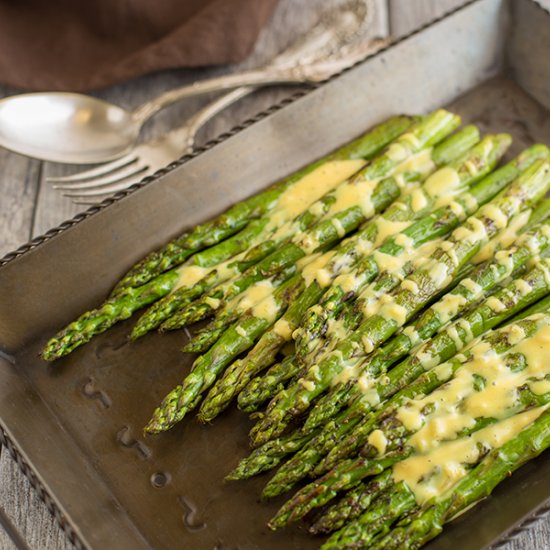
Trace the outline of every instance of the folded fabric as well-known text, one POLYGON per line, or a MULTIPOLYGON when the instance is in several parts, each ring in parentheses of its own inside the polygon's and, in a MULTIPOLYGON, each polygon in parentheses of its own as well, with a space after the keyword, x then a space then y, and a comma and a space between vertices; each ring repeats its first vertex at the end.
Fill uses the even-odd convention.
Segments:
POLYGON ((95 0, 91 2, 68 0, 0 0, 0 83, 30 90, 87 90, 99 88, 143 74, 164 69, 233 63, 242 60, 250 53, 259 32, 273 11, 278 0, 163 0, 157 3, 146 0, 95 0))

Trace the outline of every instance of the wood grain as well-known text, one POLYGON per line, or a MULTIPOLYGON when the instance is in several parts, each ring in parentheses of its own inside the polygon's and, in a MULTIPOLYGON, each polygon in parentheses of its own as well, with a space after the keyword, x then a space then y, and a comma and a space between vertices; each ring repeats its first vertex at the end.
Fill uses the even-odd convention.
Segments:
POLYGON ((9 152, 5 150, 0 150, 1 183, 0 206, 0 255, 5 251, 11 250, 30 239, 31 229, 40 176, 41 163, 9 152))
MULTIPOLYGON (((82 209, 54 191, 46 180, 48 176, 73 173, 83 169, 29 160, 5 151, 0 151, 0 197, 0 256, 22 243, 73 216, 82 209)), ((260 66, 289 44, 297 36, 314 23, 323 8, 341 4, 344 0, 282 0, 269 24, 262 32, 252 55, 240 66, 189 71, 181 70, 169 71, 136 79, 130 82, 101 91, 96 95, 130 108, 165 90, 205 77, 260 66)), ((0 504, 21 532, 31 548, 39 550, 64 550, 72 547, 15 464, 4 450, 0 454, 0 504)), ((371 31, 373 35, 384 35, 389 28, 393 36, 401 36, 463 3, 465 0, 388 0, 388 10, 384 0, 376 0, 379 8, 371 31)), ((271 89, 257 94, 227 111, 209 123, 200 134, 198 144, 202 143, 223 132, 290 93, 288 89, 271 89)), ((143 136, 144 140, 177 126, 210 99, 202 98, 173 107, 156 117, 146 127, 143 136)), ((504 546, 505 550, 536 549, 547 549, 550 536, 550 518, 545 518, 504 546)), ((11 550, 15 547, 0 528, 0 550, 11 550)), ((15 92, 0 87, 0 97, 15 92)), ((550 0, 543 0, 544 4, 550 7, 550 0)))
MULTIPOLYGON (((7 514, 32 549, 43 550, 67 550, 74 548, 52 517, 46 507, 40 500, 27 479, 21 472, 15 461, 11 460, 7 452, 2 452, 0 463, 0 503, 7 514)), ((2 550, 14 547, 8 539, 4 532, 0 530, 0 546, 2 550)))

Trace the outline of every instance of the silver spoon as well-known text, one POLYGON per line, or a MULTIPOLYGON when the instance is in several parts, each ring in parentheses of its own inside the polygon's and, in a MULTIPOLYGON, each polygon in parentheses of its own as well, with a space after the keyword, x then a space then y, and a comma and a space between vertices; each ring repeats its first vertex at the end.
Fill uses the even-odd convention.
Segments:
MULTIPOLYGON (((134 146, 143 125, 154 114, 176 102, 193 96, 245 86, 255 87, 283 83, 298 83, 322 81, 358 61, 372 50, 373 43, 340 48, 325 60, 308 64, 307 54, 301 62, 281 67, 272 67, 209 79, 168 91, 132 111, 127 110, 102 100, 82 94, 58 92, 23 94, 0 99, 0 146, 25 155, 44 160, 76 164, 89 164, 103 162, 117 158, 129 152, 134 146)), ((357 6, 369 2, 355 0, 349 3, 357 6)), ((352 27, 358 22, 348 19, 348 24, 352 27)))

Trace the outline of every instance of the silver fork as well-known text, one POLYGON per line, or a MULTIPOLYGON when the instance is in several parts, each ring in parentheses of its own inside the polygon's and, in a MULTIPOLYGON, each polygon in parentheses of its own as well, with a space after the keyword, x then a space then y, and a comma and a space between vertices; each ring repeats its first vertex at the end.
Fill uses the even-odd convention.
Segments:
MULTIPOLYGON (((72 191, 64 195, 74 199, 77 204, 93 204, 83 199, 114 193, 128 187, 138 179, 142 179, 183 155, 192 152, 197 131, 210 119, 231 104, 254 91, 255 87, 249 86, 236 89, 214 101, 189 119, 181 129, 174 130, 151 142, 139 145, 129 154, 117 160, 71 176, 53 177, 47 179, 55 184, 53 188, 72 191)), ((386 41, 376 40, 358 45, 353 42, 371 22, 374 15, 374 5, 371 0, 348 0, 347 2, 322 14, 317 24, 305 35, 276 57, 266 68, 303 71, 306 80, 310 80, 313 73, 322 80, 383 45, 386 41)))
MULTIPOLYGON (((168 132, 163 136, 149 142, 137 145, 130 153, 116 160, 92 169, 69 176, 55 177, 48 177, 47 181, 53 183, 54 189, 74 191, 63 195, 72 198, 83 198, 110 194, 125 189, 137 181, 150 175, 180 157, 193 151, 195 137, 202 126, 215 115, 230 105, 253 91, 251 88, 238 88, 209 104, 187 120, 181 128, 168 132)), ((78 204, 91 204, 85 201, 73 201, 78 204)))

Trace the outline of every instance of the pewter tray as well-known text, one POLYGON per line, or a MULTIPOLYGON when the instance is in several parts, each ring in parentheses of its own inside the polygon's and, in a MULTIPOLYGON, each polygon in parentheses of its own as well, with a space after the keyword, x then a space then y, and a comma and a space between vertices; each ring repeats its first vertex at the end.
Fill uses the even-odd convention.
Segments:
MULTIPOLYGON (((151 335, 132 345, 126 342, 132 319, 50 366, 36 358, 45 340, 83 311, 98 304, 125 270, 139 258, 191 225, 201 222, 352 138, 375 123, 397 112, 422 113, 445 104, 486 131, 509 131, 515 138, 510 156, 537 140, 550 144, 550 15, 532 0, 478 0, 406 38, 282 108, 274 108, 190 158, 186 158, 132 191, 67 223, 0 261, 0 418, 2 443, 10 449, 77 546, 99 549, 313 549, 321 544, 298 526, 273 534, 264 526, 281 502, 259 503, 258 496, 268 476, 241 483, 223 483, 223 477, 247 451, 248 419, 234 408, 210 426, 200 426, 191 416, 168 434, 144 439, 140 433, 156 403, 187 373, 192 357, 179 352, 186 334, 151 335)), ((541 514, 550 492, 548 452, 514 474, 472 512, 462 515, 429 548, 483 548, 541 514)))

